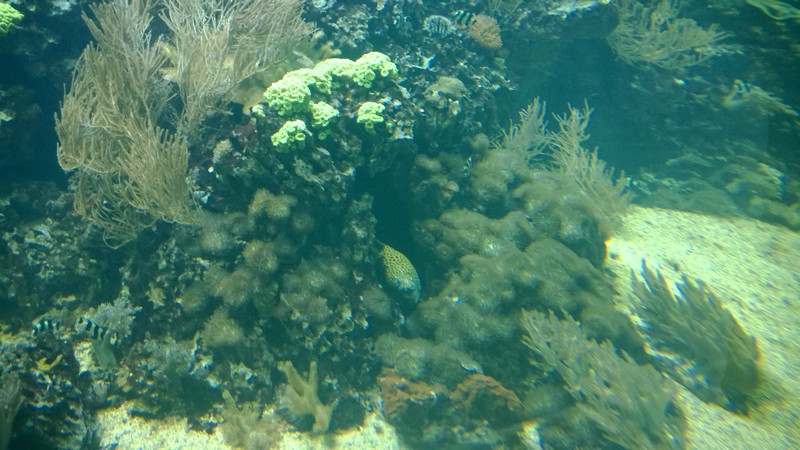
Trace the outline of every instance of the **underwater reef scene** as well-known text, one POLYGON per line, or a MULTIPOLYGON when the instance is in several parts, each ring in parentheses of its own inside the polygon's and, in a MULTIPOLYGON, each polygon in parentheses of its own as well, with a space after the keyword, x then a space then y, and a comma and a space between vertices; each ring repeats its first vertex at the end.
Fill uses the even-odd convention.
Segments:
POLYGON ((777 0, 101 0, 0 0, 0 320, 0 449, 362 448, 369 449, 777 449, 800 448, 800 91, 800 6, 777 0))

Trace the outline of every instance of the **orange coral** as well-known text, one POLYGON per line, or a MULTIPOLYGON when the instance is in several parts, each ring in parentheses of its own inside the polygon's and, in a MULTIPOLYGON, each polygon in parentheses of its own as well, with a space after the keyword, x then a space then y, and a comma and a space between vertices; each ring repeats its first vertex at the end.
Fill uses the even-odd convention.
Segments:
POLYGON ((428 416, 430 411, 443 396, 446 392, 444 387, 437 385, 432 385, 419 381, 411 381, 401 375, 391 368, 386 368, 379 379, 384 415, 392 422, 403 422, 404 417, 413 417, 417 419, 428 416))
POLYGON ((467 27, 467 33, 482 47, 495 50, 502 48, 502 43, 499 26, 496 20, 489 16, 482 14, 478 14, 470 21, 467 27))
POLYGON ((391 368, 385 368, 379 379, 384 415, 394 425, 410 429, 421 429, 431 423, 441 423, 449 421, 454 410, 478 423, 505 423, 518 419, 518 415, 523 409, 521 401, 514 392, 502 386, 500 382, 489 376, 473 373, 463 380, 451 392, 443 386, 436 384, 432 385, 422 381, 411 381, 391 368))
POLYGON ((470 414, 489 418, 507 412, 519 412, 522 408, 522 403, 514 392, 502 386, 500 382, 489 376, 473 373, 459 384, 450 395, 450 399, 455 405, 455 409, 463 409, 470 414))

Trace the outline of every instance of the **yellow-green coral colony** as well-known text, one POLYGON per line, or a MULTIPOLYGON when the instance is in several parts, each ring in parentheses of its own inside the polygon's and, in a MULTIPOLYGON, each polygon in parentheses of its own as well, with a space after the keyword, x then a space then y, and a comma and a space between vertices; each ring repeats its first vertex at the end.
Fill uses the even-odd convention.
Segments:
POLYGON ((23 18, 23 14, 18 11, 11 6, 5 3, 0 3, 0 35, 8 33, 13 27, 15 23, 23 18))
POLYGON ((305 141, 308 131, 305 124, 302 120, 293 120, 285 123, 276 133, 271 136, 271 143, 280 151, 285 151, 291 148, 296 144, 301 144, 305 141))
POLYGON ((413 304, 418 303, 420 298, 421 286, 420 280, 416 270, 411 262, 405 255, 388 245, 382 244, 381 255, 384 271, 384 275, 387 282, 403 296, 405 300, 409 300, 413 304))
POLYGON ((376 125, 384 122, 383 113, 385 108, 382 104, 374 102, 364 102, 359 108, 357 112, 357 123, 362 124, 366 130, 371 132, 374 131, 376 125))
MULTIPOLYGON (((264 102, 280 116, 287 118, 292 130, 305 129, 306 121, 310 121, 311 127, 320 133, 321 137, 327 136, 327 128, 339 115, 339 111, 324 101, 314 101, 317 96, 330 96, 332 89, 347 83, 362 89, 370 89, 376 80, 393 78, 397 76, 397 68, 387 55, 377 52, 370 52, 355 61, 341 58, 333 58, 322 61, 312 68, 296 70, 288 73, 281 79, 272 84, 264 93, 264 102)), ((375 125, 384 122, 383 112, 386 107, 376 102, 364 102, 358 110, 357 121, 369 131, 374 131, 375 125)), ((295 133, 289 133, 282 128, 272 136, 273 144, 283 150, 287 149, 296 141, 301 141, 305 137, 295 133)), ((263 117, 265 113, 263 104, 252 109, 254 115, 263 117)))

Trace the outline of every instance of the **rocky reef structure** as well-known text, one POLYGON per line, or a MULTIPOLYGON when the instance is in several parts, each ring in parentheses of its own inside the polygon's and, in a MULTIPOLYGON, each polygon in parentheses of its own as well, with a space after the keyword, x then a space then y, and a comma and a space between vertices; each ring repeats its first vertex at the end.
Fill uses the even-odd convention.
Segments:
MULTIPOLYGON (((690 2, 666 21, 680 30, 711 32, 711 43, 669 56, 680 64, 616 60, 611 34, 657 6, 596 1, 389 2, 385 1, 209 0, 168 1, 112 0, 89 9, 84 21, 95 40, 78 60, 56 126, 61 164, 70 171, 68 186, 29 183, 0 196, 0 295, 5 313, 0 323, 0 363, 19 383, 9 382, 7 414, 11 446, 46 448, 113 447, 118 436, 98 424, 104 412, 121 409, 138 423, 170 420, 191 427, 195 436, 220 432, 231 447, 271 448, 291 429, 320 443, 381 415, 408 445, 419 447, 683 448, 687 425, 677 386, 653 367, 694 390, 699 397, 743 413, 756 410, 765 397, 747 332, 719 310, 700 314, 711 335, 744 338, 715 348, 717 356, 739 349, 753 357, 703 361, 701 349, 681 347, 669 336, 680 313, 654 305, 685 306, 650 272, 637 288, 649 310, 626 312, 610 274, 607 244, 621 226, 631 201, 655 201, 668 178, 646 177, 621 149, 633 142, 669 152, 668 138, 614 140, 608 134, 626 126, 638 133, 645 116, 676 141, 688 135, 664 117, 737 115, 749 109, 785 125, 793 120, 792 96, 759 80, 788 110, 745 99, 746 82, 726 101, 731 84, 707 73, 706 57, 727 55, 714 45, 723 34, 690 2), (708 370, 699 384, 672 362, 690 360, 708 370), (616 71, 610 79, 586 76, 593 62, 616 71), (630 164, 633 180, 605 164, 630 164), (641 104, 627 99, 635 91, 649 100, 641 104), (699 82, 699 93, 677 95, 699 82)), ((725 169, 707 179, 729 199, 715 205, 791 222, 797 190, 782 159, 744 152, 735 158, 710 153, 669 160, 677 184, 724 164, 725 169)), ((710 290, 685 282, 686 296, 712 305, 710 290)), ((26 14, 3 39, 17 39, 36 12, 26 14)), ((653 39, 666 39, 656 22, 653 39)))

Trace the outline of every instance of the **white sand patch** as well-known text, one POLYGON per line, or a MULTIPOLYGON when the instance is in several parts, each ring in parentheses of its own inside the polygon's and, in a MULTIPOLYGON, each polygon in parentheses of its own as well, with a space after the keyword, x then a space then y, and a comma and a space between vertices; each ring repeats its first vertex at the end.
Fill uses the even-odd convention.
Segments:
MULTIPOLYGON (((190 430, 186 419, 176 417, 153 420, 130 416, 131 403, 126 403, 116 408, 101 411, 98 418, 101 425, 102 435, 102 445, 117 444, 116 448, 120 450, 232 450, 233 448, 225 443, 223 435, 218 426, 212 434, 199 431, 190 430)), ((366 417, 362 426, 323 435, 315 435, 290 430, 286 424, 280 425, 286 427, 281 433, 281 438, 272 448, 276 450, 349 449, 400 450, 399 439, 393 427, 385 422, 378 414, 374 413, 366 417)))

